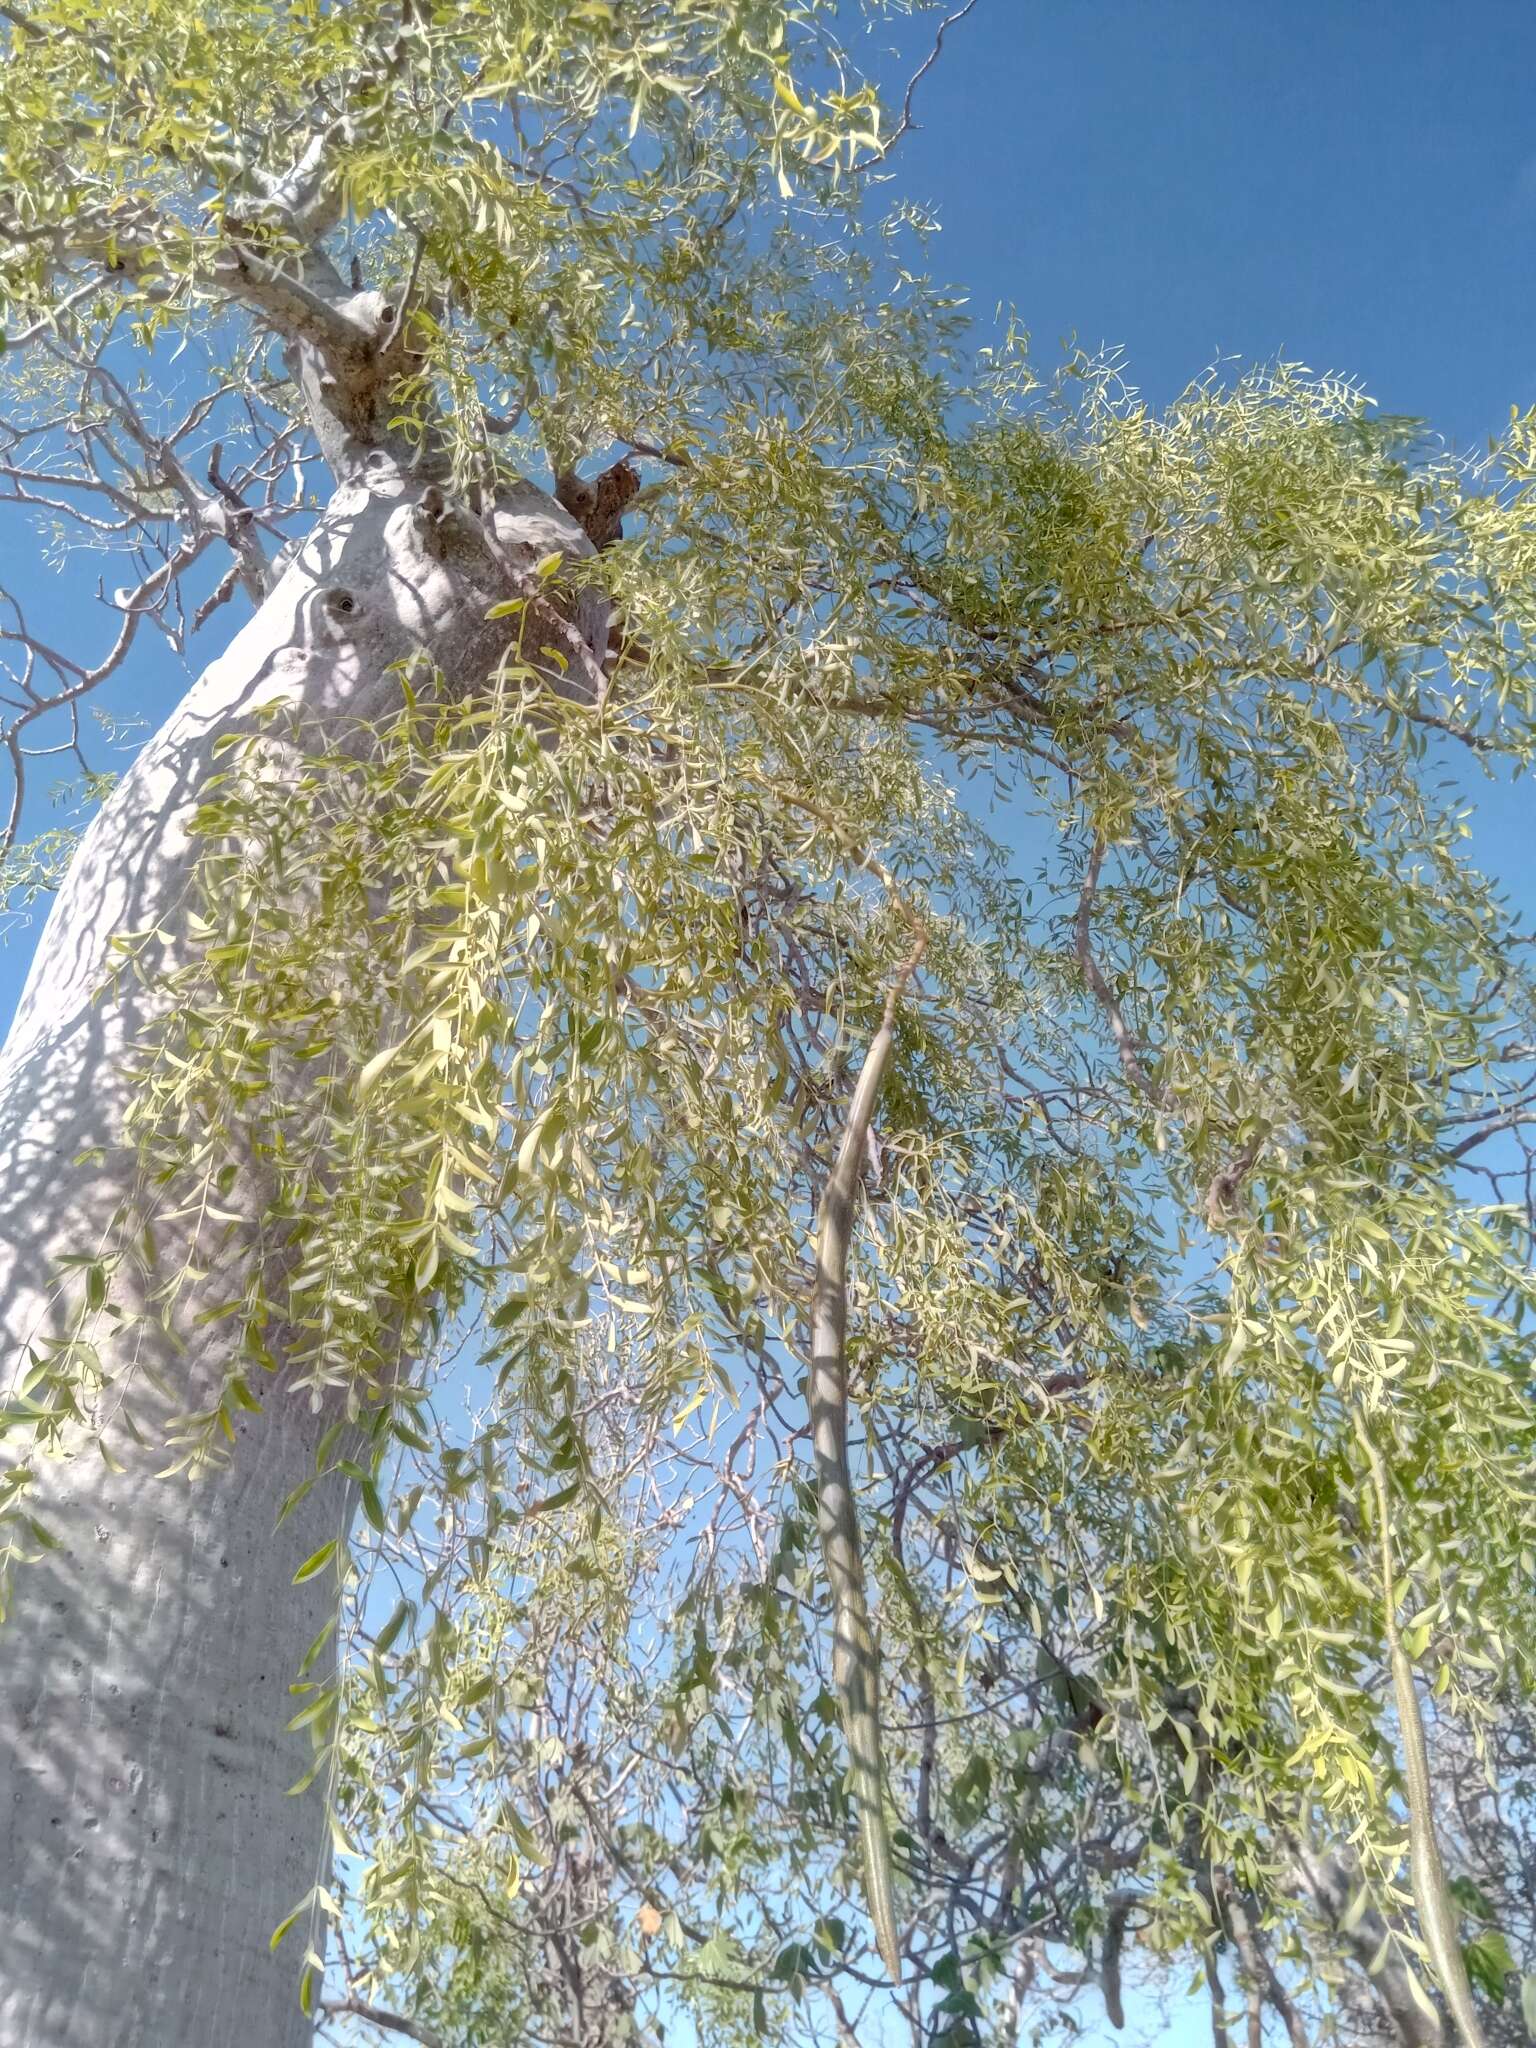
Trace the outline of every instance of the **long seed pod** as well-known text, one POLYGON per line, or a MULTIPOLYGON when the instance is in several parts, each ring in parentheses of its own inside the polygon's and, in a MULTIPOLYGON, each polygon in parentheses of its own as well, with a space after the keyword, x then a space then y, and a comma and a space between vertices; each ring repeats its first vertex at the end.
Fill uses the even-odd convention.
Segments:
POLYGON ((1459 1939, 1457 1917, 1448 1887, 1433 1818, 1432 1785, 1424 1725, 1410 1661, 1402 1645, 1396 1614, 1389 1489, 1384 1460, 1362 1423, 1356 1425, 1371 1468, 1377 1507, 1386 1637, 1403 1749, 1409 1825, 1411 1887, 1425 1944, 1447 2003, 1466 2048, 1484 2048, 1484 2038, 1473 2000, 1459 1939))
POLYGON ((853 1213, 870 1126, 891 1050, 897 1001, 921 956, 921 941, 887 993, 883 1016, 859 1075, 839 1152, 819 1207, 808 1398, 815 1465, 819 1526, 833 1615, 832 1673, 849 1749, 852 1789, 859 1818, 866 1896, 879 1951, 893 1982, 900 1984, 901 1966, 890 1841, 884 1806, 885 1775, 879 1705, 879 1652, 869 1615, 848 1452, 849 1393, 846 1352, 848 1309, 847 1272, 853 1213))

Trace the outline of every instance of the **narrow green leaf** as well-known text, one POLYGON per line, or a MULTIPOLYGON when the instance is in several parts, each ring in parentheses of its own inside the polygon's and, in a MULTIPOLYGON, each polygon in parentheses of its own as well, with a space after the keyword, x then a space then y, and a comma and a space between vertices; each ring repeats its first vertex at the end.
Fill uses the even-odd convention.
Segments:
POLYGON ((300 1566, 293 1576, 292 1583, 297 1586, 315 1577, 334 1559, 339 1547, 339 1539, 332 1539, 317 1550, 300 1566))

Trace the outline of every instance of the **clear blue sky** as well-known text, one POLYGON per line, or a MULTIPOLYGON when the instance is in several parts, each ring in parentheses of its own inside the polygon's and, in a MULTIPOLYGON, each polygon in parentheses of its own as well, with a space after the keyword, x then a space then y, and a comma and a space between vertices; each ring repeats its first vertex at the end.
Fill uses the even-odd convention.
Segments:
POLYGON ((918 133, 905 139, 895 160, 900 190, 941 206, 943 269, 970 289, 982 319, 1001 301, 1014 303, 1044 352, 1066 335, 1125 347, 1134 381, 1160 402, 1218 354, 1264 359, 1278 354, 1361 377, 1385 411, 1421 414, 1458 441, 1479 442, 1536 394, 1536 8, 1521 0, 1127 0, 979 0, 917 93, 918 133))

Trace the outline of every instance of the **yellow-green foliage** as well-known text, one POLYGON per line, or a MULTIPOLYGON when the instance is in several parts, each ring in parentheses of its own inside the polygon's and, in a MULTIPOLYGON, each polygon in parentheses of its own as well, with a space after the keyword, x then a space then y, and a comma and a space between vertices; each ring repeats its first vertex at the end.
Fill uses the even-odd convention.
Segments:
POLYGON ((1091 1940, 1124 1844, 1160 1885, 1156 1940, 1203 1944, 1202 1856, 1284 1914, 1290 1836, 1355 1837, 1387 1886, 1403 1846, 1362 1414, 1393 1471, 1405 1644, 1439 1710, 1476 1720, 1532 1676, 1529 1214, 1478 1203, 1455 1148, 1519 1100, 1536 1010, 1508 910, 1466 862, 1461 804, 1438 787, 1447 748, 1506 772, 1531 759, 1536 524, 1530 416, 1478 463, 1375 417, 1358 389, 1295 367, 1201 382, 1158 415, 1103 361, 1040 382, 1017 334, 965 365, 952 301, 910 275, 907 227, 865 230, 843 196, 880 135, 871 96, 842 82, 830 7, 759 0, 380 8, 48 5, 10 52, 0 267, 19 319, 49 302, 52 237, 123 262, 85 318, 154 331, 204 318, 230 217, 260 214, 260 170, 295 107, 334 104, 349 230, 370 279, 419 281, 421 366, 401 413, 445 420, 458 487, 643 442, 654 457, 626 539, 597 562, 629 641, 600 705, 553 700, 518 648, 481 698, 445 706, 419 674, 406 713, 362 754, 294 762, 264 736, 228 753, 201 812, 201 957, 177 981, 138 1102, 143 1195, 117 1243, 85 1258, 78 1340, 42 1360, 11 1428, 48 1440, 98 1373, 114 1275, 137 1261, 167 1307, 184 1279, 152 1263, 156 1216, 219 1212, 235 1176, 269 1176, 262 1263, 223 1307, 247 1332, 243 1372, 175 1444, 182 1463, 217 1454, 230 1407, 269 1399, 277 1328, 301 1387, 344 1395, 365 1439, 327 1438, 363 1490, 347 1580, 343 1682, 303 1702, 377 1967, 462 2040, 523 2024, 547 1887, 578 1836, 606 1872, 590 1942, 627 1981, 654 1967, 712 2041, 778 2032, 858 1947, 841 1757, 820 1672, 800 1404, 812 1218, 857 1068, 916 909, 931 941, 900 1021, 857 1233, 852 1363, 868 1426, 865 1544, 881 1596, 894 1796, 916 1947, 956 2024, 1002 2009, 1016 1939, 1091 1940))

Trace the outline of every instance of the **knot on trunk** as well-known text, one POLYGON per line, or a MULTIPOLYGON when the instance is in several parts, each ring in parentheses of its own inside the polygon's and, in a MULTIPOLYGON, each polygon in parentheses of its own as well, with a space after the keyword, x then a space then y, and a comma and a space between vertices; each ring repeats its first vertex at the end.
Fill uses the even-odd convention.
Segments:
POLYGON ((554 493, 556 501, 574 518, 597 548, 603 548, 622 538, 622 516, 624 509, 640 488, 639 473, 627 458, 623 458, 589 482, 573 471, 562 472, 556 479, 554 493))

